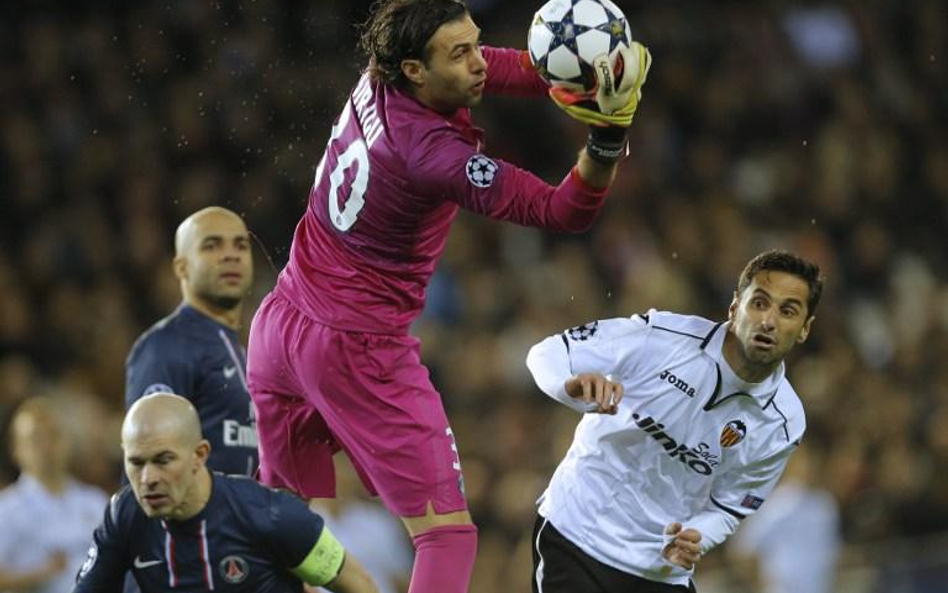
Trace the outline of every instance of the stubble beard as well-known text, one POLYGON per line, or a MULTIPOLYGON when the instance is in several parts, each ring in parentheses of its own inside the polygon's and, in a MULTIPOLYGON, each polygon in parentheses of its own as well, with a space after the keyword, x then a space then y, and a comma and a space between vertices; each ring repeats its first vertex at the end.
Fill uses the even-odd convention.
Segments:
POLYGON ((241 297, 221 295, 203 295, 202 298, 215 309, 225 311, 231 311, 238 307, 242 302, 243 298, 241 297))
POLYGON ((749 345, 741 345, 745 360, 757 366, 764 367, 764 366, 771 367, 778 363, 782 356, 778 353, 773 351, 767 352, 755 349, 753 346, 748 344, 749 345))
POLYGON ((246 289, 241 289, 239 295, 224 294, 213 292, 209 286, 208 289, 198 291, 195 296, 208 306, 215 310, 229 312, 240 306, 243 300, 246 289))

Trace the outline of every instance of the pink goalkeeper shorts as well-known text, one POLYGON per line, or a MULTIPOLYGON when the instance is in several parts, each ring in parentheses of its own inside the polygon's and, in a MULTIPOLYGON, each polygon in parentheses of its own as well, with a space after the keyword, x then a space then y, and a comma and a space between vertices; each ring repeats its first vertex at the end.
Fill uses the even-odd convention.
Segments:
POLYGON ((295 306, 275 291, 262 301, 251 325, 248 353, 248 386, 256 408, 259 440, 261 481, 271 486, 288 488, 307 498, 335 496, 335 474, 332 455, 344 449, 367 489, 380 497, 392 512, 402 517, 424 516, 429 501, 438 514, 467 509, 456 443, 440 398, 419 358, 419 341, 411 336, 346 332, 324 326, 303 315, 295 306))

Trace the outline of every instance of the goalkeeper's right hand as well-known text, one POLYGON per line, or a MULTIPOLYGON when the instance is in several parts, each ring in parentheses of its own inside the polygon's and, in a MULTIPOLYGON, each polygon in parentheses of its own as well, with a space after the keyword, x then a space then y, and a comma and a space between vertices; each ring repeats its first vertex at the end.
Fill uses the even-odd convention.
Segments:
POLYGON ((651 56, 647 48, 638 42, 633 42, 629 48, 620 48, 621 68, 619 73, 620 81, 616 85, 616 77, 607 55, 599 55, 592 61, 597 80, 596 92, 578 93, 558 87, 551 88, 549 93, 554 102, 573 118, 589 125, 586 153, 596 161, 610 165, 625 157, 628 153, 626 134, 641 98, 641 88, 644 84, 651 64, 651 56))
POLYGON ((552 99, 557 105, 573 118, 592 126, 629 128, 641 97, 641 88, 644 84, 651 64, 651 55, 645 46, 633 40, 630 47, 619 48, 620 63, 616 67, 620 79, 616 85, 616 74, 610 64, 608 55, 602 54, 593 59, 593 64, 597 85, 594 92, 580 93, 560 87, 552 87, 549 92, 552 99))

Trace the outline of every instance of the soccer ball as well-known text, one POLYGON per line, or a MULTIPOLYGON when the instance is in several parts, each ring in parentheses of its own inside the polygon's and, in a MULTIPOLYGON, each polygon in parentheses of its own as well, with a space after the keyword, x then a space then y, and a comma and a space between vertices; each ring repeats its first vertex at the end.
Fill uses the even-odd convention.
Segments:
POLYGON ((528 48, 531 61, 541 76, 554 86, 561 86, 577 92, 590 91, 596 87, 596 80, 592 65, 593 58, 601 54, 608 54, 611 64, 615 69, 620 46, 629 47, 633 39, 627 19, 619 8, 610 0, 550 0, 536 12, 528 33, 528 48))

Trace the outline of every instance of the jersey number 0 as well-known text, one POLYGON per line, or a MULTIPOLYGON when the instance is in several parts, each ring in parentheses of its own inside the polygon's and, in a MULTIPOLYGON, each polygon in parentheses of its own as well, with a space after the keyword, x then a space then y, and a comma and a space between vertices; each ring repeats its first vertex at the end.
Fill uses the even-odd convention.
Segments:
MULTIPOLYGON (((330 187, 327 196, 330 222, 339 230, 345 232, 349 230, 356 221, 359 213, 365 204, 364 196, 368 183, 370 165, 365 141, 360 137, 352 141, 340 154, 336 164, 329 176, 330 187), (351 184, 340 211, 339 191, 348 172, 352 170, 352 165, 356 166, 355 178, 351 184)), ((319 163, 314 178, 314 187, 318 186, 322 178, 326 157, 334 143, 342 134, 351 117, 351 103, 347 102, 345 107, 338 120, 331 130, 331 134, 322 158, 319 163)))

